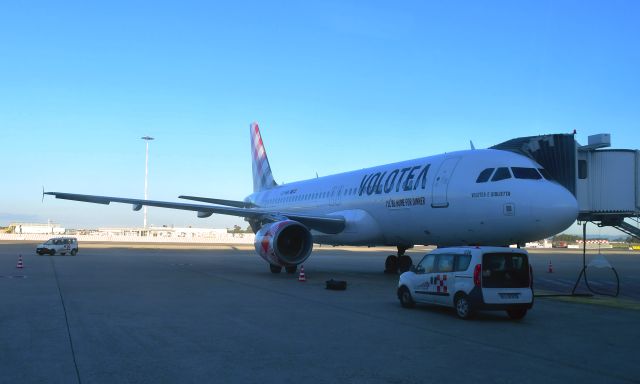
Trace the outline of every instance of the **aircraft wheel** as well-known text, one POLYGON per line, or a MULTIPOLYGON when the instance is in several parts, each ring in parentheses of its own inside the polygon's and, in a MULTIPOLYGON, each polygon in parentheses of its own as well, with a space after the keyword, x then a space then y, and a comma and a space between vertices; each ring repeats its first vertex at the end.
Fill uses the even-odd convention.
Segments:
POLYGON ((526 313, 527 313, 527 309, 511 309, 513 310, 508 310, 506 311, 509 317, 514 320, 519 320, 525 317, 526 313))
POLYGON ((398 269, 398 257, 395 255, 390 255, 386 258, 385 263, 385 269, 384 273, 389 274, 396 274, 398 269))
POLYGON ((402 273, 408 271, 411 267, 413 263, 411 258, 409 256, 403 255, 398 258, 398 266, 400 273, 402 273))
POLYGON ((297 270, 297 266, 288 266, 284 268, 288 274, 294 274, 297 270))
POLYGON ((400 301, 402 307, 407 308, 411 308, 415 307, 415 303, 411 296, 411 295, 407 287, 403 286, 398 290, 398 297, 400 301))
POLYGON ((275 274, 277 274, 281 272, 282 271, 282 267, 277 265, 270 264, 270 271, 275 274))

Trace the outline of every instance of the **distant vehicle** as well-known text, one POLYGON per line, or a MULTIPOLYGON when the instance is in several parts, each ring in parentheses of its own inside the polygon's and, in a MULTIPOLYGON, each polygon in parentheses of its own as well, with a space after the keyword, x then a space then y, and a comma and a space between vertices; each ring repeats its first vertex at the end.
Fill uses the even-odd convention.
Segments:
POLYGON ((558 242, 554 242, 552 246, 554 247, 552 248, 568 248, 568 243, 565 241, 556 241, 558 242))
MULTIPOLYGON (((275 182, 258 126, 254 123, 250 125, 254 192, 242 201, 193 196, 178 196, 198 203, 161 201, 58 192, 45 192, 55 198, 102 204, 114 202, 130 204, 137 211, 146 206, 195 211, 200 218, 221 214, 244 217, 256 234, 254 245, 257 253, 269 263, 271 272, 279 274, 284 267, 291 274, 310 256, 314 243, 334 245, 395 246, 398 254, 387 256, 384 269, 390 274, 409 270, 413 260, 404 252, 416 244, 428 244, 441 246, 522 244, 554 235, 570 226, 578 217, 578 203, 573 194, 552 179, 542 166, 528 157, 508 151, 492 149, 468 150, 448 153, 280 185, 275 182)), ((393 135, 388 148, 372 148, 371 153, 402 147, 401 141, 393 135)))
POLYGON ((400 275, 397 294, 402 306, 408 308, 414 307, 416 303, 433 304, 454 307, 459 318, 466 319, 479 310, 505 310, 511 319, 522 319, 533 304, 532 269, 528 262, 528 254, 525 250, 502 247, 457 247, 455 248, 439 248, 429 253, 411 270, 400 275))
POLYGON ((78 246, 77 239, 72 237, 55 237, 57 238, 52 238, 45 242, 37 246, 36 251, 38 255, 48 254, 52 255, 59 254, 64 255, 68 253, 75 257, 78 251, 78 246))

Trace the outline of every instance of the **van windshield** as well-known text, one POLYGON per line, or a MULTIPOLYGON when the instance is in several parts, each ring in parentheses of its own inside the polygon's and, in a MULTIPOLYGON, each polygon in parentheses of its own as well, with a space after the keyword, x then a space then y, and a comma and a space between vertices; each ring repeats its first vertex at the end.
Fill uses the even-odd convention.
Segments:
POLYGON ((482 286, 486 288, 525 288, 530 285, 529 278, 529 266, 526 254, 514 253, 488 253, 483 255, 482 270, 482 286))

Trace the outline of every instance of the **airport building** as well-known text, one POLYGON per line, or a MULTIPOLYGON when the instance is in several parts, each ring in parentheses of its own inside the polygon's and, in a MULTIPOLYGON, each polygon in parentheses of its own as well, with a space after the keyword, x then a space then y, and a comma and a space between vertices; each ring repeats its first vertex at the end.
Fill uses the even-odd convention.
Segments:
POLYGON ((12 223, 8 226, 7 231, 8 233, 21 234, 38 234, 61 235, 66 232, 66 229, 58 224, 51 222, 45 224, 41 223, 12 223))

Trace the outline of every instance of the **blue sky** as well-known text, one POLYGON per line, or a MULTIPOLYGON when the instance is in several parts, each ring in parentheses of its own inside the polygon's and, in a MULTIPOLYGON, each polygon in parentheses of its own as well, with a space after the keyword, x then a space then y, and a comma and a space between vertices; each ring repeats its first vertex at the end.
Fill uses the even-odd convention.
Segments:
MULTIPOLYGON (((41 202, 42 185, 48 190, 133 197, 144 196, 144 135, 152 135, 149 183, 149 198, 173 200, 181 194, 240 199, 252 191, 248 125, 258 120, 277 182, 286 182, 444 152, 467 148, 471 139, 479 149, 519 136, 578 131, 577 140, 586 144, 588 134, 611 132, 613 147, 640 149, 640 3, 636 1, 397 1, 297 1, 161 2, 157 1, 59 2, 4 2, 0 9, 0 143, 3 155, 0 226, 13 221, 41 222, 50 219, 67 227, 130 226, 142 224, 142 214, 125 205, 102 206, 51 199, 41 202)), ((194 213, 149 208, 149 222, 156 225, 230 226, 243 221, 225 216, 197 219, 194 213)))

